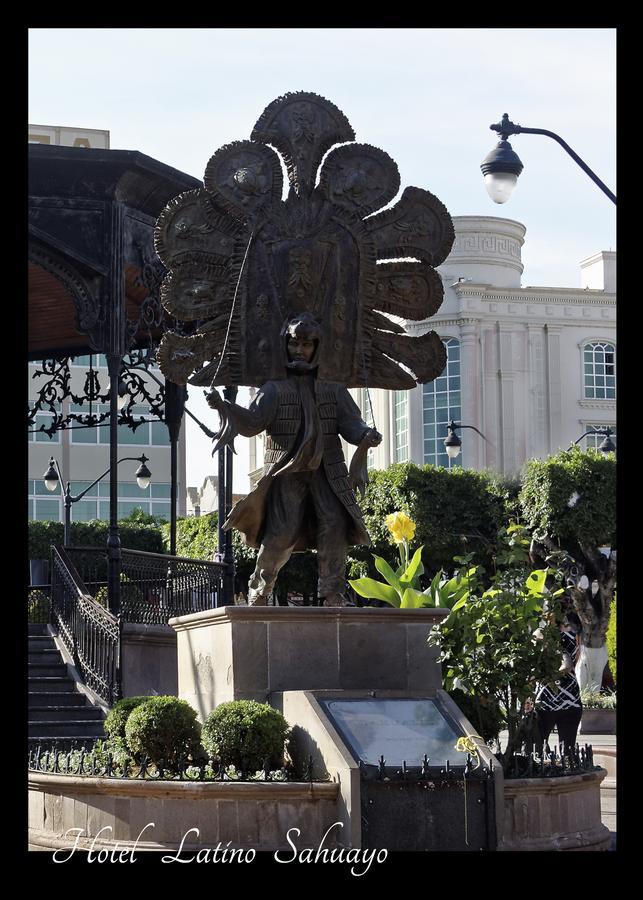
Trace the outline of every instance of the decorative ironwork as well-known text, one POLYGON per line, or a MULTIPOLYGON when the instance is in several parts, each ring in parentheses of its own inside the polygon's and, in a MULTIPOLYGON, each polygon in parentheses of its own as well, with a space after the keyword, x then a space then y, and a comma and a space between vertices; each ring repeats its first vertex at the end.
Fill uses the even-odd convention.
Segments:
MULTIPOLYGON (((46 379, 28 411, 28 426, 35 426, 37 415, 46 411, 49 422, 28 429, 30 433, 43 433, 52 436, 59 430, 96 427, 109 421, 109 409, 100 410, 100 405, 108 405, 110 397, 109 378, 106 373, 94 367, 91 355, 90 365, 85 374, 83 394, 75 394, 71 388, 71 373, 70 368, 73 357, 43 360, 40 367, 33 372, 32 379, 46 379), (63 411, 63 401, 69 399, 75 405, 88 410, 63 411), (101 378, 105 378, 108 382, 104 387, 101 378)), ((156 358, 150 350, 142 351, 133 351, 123 360, 119 383, 128 400, 118 414, 118 424, 134 430, 151 418, 164 422, 165 412, 165 385, 148 370, 156 364, 156 358), (134 414, 134 407, 146 405, 150 411, 144 416, 134 414)))
MULTIPOLYGON (((225 564, 124 549, 121 552, 121 621, 148 624, 166 624, 170 618, 221 606, 225 564)), ((106 596, 108 564, 107 551, 99 548, 69 547, 66 551, 89 594, 100 600, 106 596)))
POLYGON ((586 743, 582 746, 576 743, 574 747, 565 749, 559 745, 551 749, 545 744, 538 751, 534 750, 528 753, 526 749, 515 752, 506 767, 504 774, 506 778, 557 777, 580 774, 587 772, 594 771, 600 767, 594 764, 592 745, 586 743))
POLYGON ((69 739, 62 741, 54 741, 44 748, 41 741, 32 741, 28 751, 27 763, 29 771, 81 777, 157 781, 182 781, 203 782, 210 781, 267 782, 284 781, 297 782, 303 780, 313 783, 312 770, 306 769, 303 779, 291 765, 273 771, 266 760, 261 770, 244 772, 226 764, 221 758, 201 752, 193 757, 181 755, 175 763, 163 759, 153 764, 146 756, 137 754, 115 753, 109 750, 107 744, 99 739, 89 750, 81 740, 69 739))
POLYGON ((111 706, 120 697, 120 646, 121 640, 119 620, 87 594, 80 578, 67 554, 63 548, 52 545, 51 554, 51 582, 52 620, 72 657, 85 683, 111 706))

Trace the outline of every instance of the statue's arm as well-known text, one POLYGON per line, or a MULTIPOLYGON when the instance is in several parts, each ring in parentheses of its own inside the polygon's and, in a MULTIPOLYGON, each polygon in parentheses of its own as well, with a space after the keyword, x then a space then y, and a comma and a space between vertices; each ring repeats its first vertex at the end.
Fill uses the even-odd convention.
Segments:
POLYGON ((267 383, 259 391, 248 408, 239 405, 222 398, 213 387, 207 397, 207 401, 211 408, 218 412, 221 420, 221 426, 217 436, 217 443, 214 452, 221 446, 226 445, 232 446, 236 436, 253 437, 265 430, 273 419, 276 411, 277 397, 274 385, 267 383))
POLYGON ((370 427, 362 418, 361 411, 345 387, 340 386, 337 393, 337 421, 338 433, 349 443, 356 445, 360 444, 363 439, 368 436, 370 445, 377 446, 381 441, 381 435, 375 429, 370 427))

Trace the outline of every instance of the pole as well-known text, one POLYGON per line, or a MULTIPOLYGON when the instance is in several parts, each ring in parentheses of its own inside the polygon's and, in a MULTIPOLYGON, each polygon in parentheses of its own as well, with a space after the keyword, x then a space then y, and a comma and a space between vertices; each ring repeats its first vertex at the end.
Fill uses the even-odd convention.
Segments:
POLYGON ((109 468, 110 480, 110 513, 109 532, 107 544, 108 562, 108 597, 109 609, 114 615, 118 616, 120 612, 120 604, 121 541, 118 525, 117 505, 118 501, 118 398, 118 378, 121 362, 120 354, 107 354, 108 369, 110 377, 110 464, 109 468))
POLYGON ((165 385, 165 419, 170 438, 171 460, 171 510, 170 533, 170 552, 171 556, 176 556, 177 533, 178 469, 178 444, 187 391, 185 387, 166 380, 165 385))
MULTIPOLYGON (((226 566, 224 580, 224 596, 226 605, 234 605, 234 577, 235 571, 234 566, 233 539, 232 530, 225 532, 224 561, 226 566)), ((226 445, 225 452, 225 519, 230 515, 232 509, 233 487, 233 449, 226 445)), ((226 386, 224 390, 224 398, 231 403, 235 402, 238 391, 238 387, 226 386)))

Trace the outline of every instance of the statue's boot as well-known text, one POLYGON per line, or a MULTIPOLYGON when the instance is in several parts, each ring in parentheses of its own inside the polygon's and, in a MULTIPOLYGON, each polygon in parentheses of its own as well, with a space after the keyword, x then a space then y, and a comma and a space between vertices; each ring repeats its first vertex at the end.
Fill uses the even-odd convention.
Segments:
POLYGON ((249 589, 248 594, 248 598, 247 602, 248 606, 267 606, 267 596, 259 591, 253 589, 249 589))

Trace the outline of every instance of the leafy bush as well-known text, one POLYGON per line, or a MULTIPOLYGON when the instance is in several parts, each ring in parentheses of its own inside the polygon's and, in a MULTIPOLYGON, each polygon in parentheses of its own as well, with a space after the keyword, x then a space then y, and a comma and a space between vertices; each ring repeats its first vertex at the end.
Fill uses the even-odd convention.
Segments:
POLYGON ((260 770, 267 758, 272 766, 278 767, 283 764, 284 745, 289 733, 289 727, 282 714, 271 706, 254 701, 239 700, 220 704, 207 718, 202 730, 203 744, 206 750, 224 761, 226 765, 231 764, 245 772, 260 770))
POLYGON ((551 568, 533 571, 528 556, 530 541, 523 526, 512 525, 499 538, 500 548, 494 559, 496 570, 490 578, 480 566, 471 565, 469 556, 462 558, 463 565, 450 581, 445 581, 435 592, 439 605, 451 609, 448 617, 429 631, 429 643, 439 648, 439 660, 442 664, 445 689, 450 693, 458 687, 479 705, 487 707, 491 714, 487 722, 481 721, 483 714, 472 716, 472 724, 489 732, 500 724, 508 729, 508 743, 502 758, 506 767, 520 744, 520 727, 524 701, 534 694, 537 684, 553 682, 559 677, 560 657, 560 632, 557 622, 562 621, 562 571, 551 568), (543 619, 545 601, 550 613, 543 619))
MULTIPOLYGON (((189 558, 205 560, 212 560, 217 550, 218 540, 218 514, 214 512, 206 515, 177 518, 176 537, 176 555, 189 558)), ((164 550, 169 553, 170 545, 170 524, 163 524, 161 528, 164 550)))
POLYGON ((422 557, 427 583, 440 568, 451 569, 454 557, 464 552, 475 551, 483 565, 489 562, 496 544, 497 533, 509 520, 506 504, 508 490, 504 484, 485 473, 457 468, 450 470, 429 465, 419 466, 413 463, 393 464, 388 469, 369 472, 370 481, 364 498, 360 503, 368 530, 373 542, 373 547, 352 547, 348 574, 353 578, 366 575, 377 578, 372 554, 382 557, 396 568, 396 550, 386 526, 387 516, 401 510, 416 523, 415 540, 425 548, 422 557))
POLYGON ((568 451, 562 451, 544 460, 532 459, 526 464, 520 497, 525 523, 533 532, 549 535, 561 541, 563 546, 583 544, 597 546, 604 544, 616 545, 616 462, 613 454, 605 454, 593 449, 582 451, 576 447, 568 451))
POLYGON ((132 711, 143 703, 149 700, 150 696, 137 696, 125 698, 117 702, 110 711, 107 716, 104 723, 104 730, 108 738, 125 738, 125 727, 129 716, 132 711))
POLYGON ((29 591, 28 598, 27 611, 29 624, 47 624, 49 621, 49 607, 50 603, 48 595, 44 591, 37 589, 29 591))
POLYGON ((190 755, 194 756, 200 748, 201 727, 197 720, 195 711, 188 703, 173 696, 160 696, 147 699, 130 713, 125 726, 125 739, 130 752, 147 756, 153 763, 175 768, 180 757, 190 755))
POLYGON ((581 701, 584 708, 591 709, 616 709, 616 693, 614 692, 604 694, 597 691, 593 691, 585 689, 581 693, 581 701))
POLYGON ((610 671, 615 684, 617 680, 617 660, 616 656, 617 638, 617 628, 616 593, 610 604, 610 617, 608 629, 606 635, 606 642, 608 653, 610 671))
MULTIPOLYGON (((160 529, 153 525, 132 523, 125 520, 119 523, 122 548, 158 553, 164 553, 163 541, 160 529)), ((63 544, 64 525, 60 522, 30 521, 28 525, 28 551, 30 559, 48 559, 50 555, 50 544, 63 544)), ((71 544, 78 546, 97 547, 103 550, 106 546, 109 529, 109 523, 97 520, 87 522, 73 522, 71 526, 71 544)))
POLYGON ((496 739, 504 725, 504 717, 497 701, 493 698, 471 695, 458 688, 454 688, 448 693, 482 739, 488 743, 496 739))

